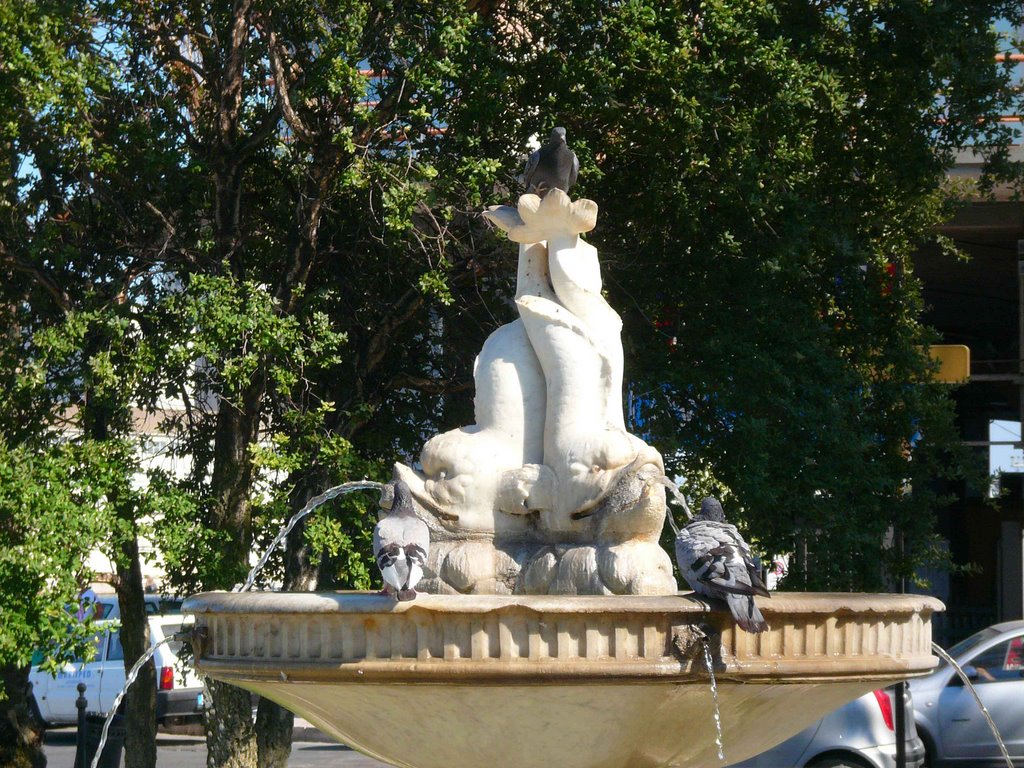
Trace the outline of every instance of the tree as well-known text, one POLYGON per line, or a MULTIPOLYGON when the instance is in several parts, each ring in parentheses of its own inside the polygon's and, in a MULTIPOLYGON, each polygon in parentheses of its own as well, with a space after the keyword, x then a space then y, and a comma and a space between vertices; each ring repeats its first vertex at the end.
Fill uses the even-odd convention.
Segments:
MULTIPOLYGON (((579 191, 603 205, 594 240, 602 251, 611 302, 626 315, 627 369, 649 406, 651 436, 697 492, 719 483, 765 552, 808 550, 791 582, 836 588, 876 587, 883 572, 902 576, 929 555, 932 501, 925 478, 957 471, 950 406, 944 392, 929 384, 919 297, 907 256, 949 209, 943 174, 955 146, 983 142, 997 161, 1007 140, 994 118, 1012 98, 1005 71, 993 66, 992 18, 1017 12, 1011 2, 957 3, 564 2, 523 5, 474 2, 68 2, 25 9, 4 50, 5 103, 18 118, 3 136, 10 166, 0 252, 4 268, 24 282, 6 301, 36 317, 6 349, 12 360, 48 360, 42 389, 57 405, 25 422, 36 435, 75 397, 89 439, 116 441, 129 433, 131 406, 159 415, 193 469, 184 480, 152 473, 144 493, 121 481, 113 502, 131 568, 134 527, 153 509, 171 577, 183 589, 228 588, 244 579, 252 552, 315 493, 330 483, 366 475, 386 480, 388 463, 415 452, 430 433, 468 421, 472 358, 491 329, 512 317, 513 252, 477 216, 481 206, 515 198, 515 175, 529 137, 564 123, 583 166, 579 191), (61 355, 28 352, 43 327, 62 340, 61 355), (882 546, 889 526, 904 532, 905 550, 882 546), (165 393, 182 402, 179 410, 160 407, 165 393)), ((369 503, 349 499, 294 530, 286 555, 267 572, 290 588, 369 585, 369 503)), ((263 701, 253 728, 248 693, 215 684, 207 736, 212 766, 282 765, 289 749, 290 715, 263 701)))
MULTIPOLYGON (((132 204, 140 195, 109 198, 110 187, 92 183, 98 170, 114 178, 128 170, 116 162, 119 157, 92 144, 102 123, 94 108, 97 103, 117 104, 115 71, 100 53, 103 43, 86 8, 74 3, 4 4, 0 52, 0 97, 5 115, 0 135, 7 171, 0 183, 0 265, 4 273, 2 300, 6 331, 1 352, 4 362, 0 439, 27 476, 4 478, 10 513, 3 528, 4 541, 17 556, 30 555, 27 577, 55 587, 42 590, 10 618, 19 643, 30 643, 2 660, 19 682, 28 674, 28 654, 35 646, 50 653, 51 665, 81 640, 81 629, 64 612, 88 577, 83 557, 102 541, 116 566, 115 586, 119 595, 125 663, 130 666, 149 646, 138 547, 140 496, 133 481, 139 462, 130 440, 133 409, 147 371, 145 352, 131 314, 137 302, 154 296, 140 252, 125 253, 119 224, 133 218, 132 204), (45 506, 31 495, 61 477, 64 485, 50 490, 56 503, 45 506)), ((129 766, 155 764, 155 678, 150 664, 128 702, 129 766)), ((14 718, 24 731, 25 687, 20 682, 9 689, 14 718)), ((35 744, 25 743, 25 760, 37 760, 35 744)))
MULTIPOLYGON (((374 450, 361 457, 350 443, 384 404, 403 401, 402 414, 433 411, 413 390, 441 391, 429 373, 466 364, 435 365, 428 340, 432 306, 439 324, 451 289, 432 260, 445 256, 443 232, 419 233, 410 226, 414 211, 432 219, 422 202, 434 171, 417 154, 434 142, 437 105, 446 96, 447 48, 459 50, 469 12, 462 4, 294 6, 285 9, 248 2, 195 5, 112 3, 69 5, 50 21, 64 37, 51 51, 86 59, 100 73, 70 103, 63 94, 27 106, 11 155, 17 161, 29 156, 29 127, 59 108, 72 115, 30 146, 60 146, 60 130, 73 125, 77 140, 43 169, 28 195, 12 183, 20 230, 6 239, 9 267, 29 275, 37 292, 47 288, 65 316, 69 372, 63 383, 65 397, 82 400, 80 415, 90 438, 104 440, 126 433, 131 405, 163 416, 194 468, 180 485, 165 477, 151 477, 151 492, 188 491, 190 501, 164 510, 161 534, 171 563, 191 566, 175 580, 207 588, 227 588, 244 577, 253 540, 289 505, 298 506, 334 472, 383 468, 374 450), (157 401, 165 389, 183 400, 182 413, 167 413, 157 401), (35 190, 54 177, 58 194, 40 203, 35 190), (40 204, 52 244, 35 232, 40 204), (341 211, 322 238, 324 210, 341 211), (396 300, 379 299, 385 284, 392 284, 396 300), (17 241, 36 249, 23 255, 12 252, 17 241), (352 280, 337 292, 339 274, 352 280)), ((288 717, 261 703, 260 718, 277 720, 277 727, 251 726, 249 694, 214 683, 209 734, 210 762, 219 766, 283 760, 276 742, 287 742, 288 717)), ((347 526, 323 529, 327 549, 367 534, 365 505, 353 507, 347 526)), ((112 502, 125 526, 136 526, 147 497, 121 488, 112 502)), ((348 566, 344 579, 366 585, 366 560, 349 550, 338 553, 348 566)), ((313 578, 300 559, 291 558, 290 582, 313 578)), ((470 283, 476 272, 456 262, 460 282, 470 283)), ((26 76, 33 84, 44 77, 42 64, 26 76)))
POLYGON ((493 56, 485 76, 465 79, 462 102, 477 105, 490 93, 488 113, 468 112, 450 123, 452 137, 472 135, 471 123, 541 131, 522 122, 521 104, 565 123, 582 164, 582 191, 604 206, 595 235, 604 256, 612 303, 626 313, 627 369, 651 419, 647 427, 693 494, 721 491, 765 553, 796 553, 788 585, 816 589, 878 589, 886 578, 912 577, 915 567, 932 557, 935 497, 930 480, 963 471, 947 390, 930 382, 929 331, 920 324, 920 286, 911 271, 910 256, 948 218, 961 193, 944 177, 958 147, 977 145, 993 161, 992 170, 1019 176, 1004 160, 1009 134, 999 115, 1017 113, 1009 64, 994 60, 1010 43, 996 35, 995 18, 1021 22, 1016 3, 779 2, 579 3, 531 6, 517 37, 486 29, 475 43, 493 56), (884 543, 893 528, 905 538, 903 549, 884 543))
POLYGON ((52 669, 88 646, 89 626, 78 621, 67 606, 76 606, 80 587, 79 578, 90 548, 97 543, 105 527, 102 513, 97 510, 96 486, 83 477, 83 460, 77 448, 64 445, 34 450, 21 446, 12 448, 0 439, 0 541, 0 592, 3 596, 3 621, 0 626, 0 763, 6 766, 39 766, 42 729, 29 710, 27 692, 29 667, 35 649, 44 650, 52 669))

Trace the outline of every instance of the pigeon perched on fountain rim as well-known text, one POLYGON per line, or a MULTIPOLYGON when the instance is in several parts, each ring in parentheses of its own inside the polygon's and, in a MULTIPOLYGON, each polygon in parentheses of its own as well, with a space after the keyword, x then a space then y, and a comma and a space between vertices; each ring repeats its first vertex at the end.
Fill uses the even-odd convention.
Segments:
POLYGON ((535 194, 542 198, 550 191, 556 188, 568 193, 577 180, 579 168, 578 158, 573 151, 569 149, 566 143, 566 131, 564 127, 555 127, 550 134, 548 142, 532 153, 529 157, 521 179, 527 193, 535 194))
POLYGON ((429 530, 425 522, 416 516, 411 489, 405 481, 398 479, 392 483, 394 494, 390 512, 378 522, 373 531, 373 552, 385 584, 384 591, 389 594, 393 594, 401 601, 414 599, 416 595, 415 586, 422 577, 429 548, 429 530))
POLYGON ((747 632, 758 633, 768 629, 768 624, 754 602, 754 595, 771 597, 760 576, 749 547, 735 526, 726 522, 724 512, 719 501, 710 495, 703 500, 700 512, 676 534, 676 556, 681 573, 692 589, 699 594, 725 600, 736 622, 747 632))

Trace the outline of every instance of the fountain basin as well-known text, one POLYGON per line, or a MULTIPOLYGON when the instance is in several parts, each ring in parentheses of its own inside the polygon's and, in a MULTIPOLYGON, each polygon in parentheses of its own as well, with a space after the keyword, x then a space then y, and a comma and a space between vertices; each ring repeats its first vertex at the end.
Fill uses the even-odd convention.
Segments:
POLYGON ((374 593, 205 593, 188 598, 182 610, 196 616, 195 664, 200 673, 263 695, 300 714, 328 734, 379 760, 408 768, 457 768, 487 763, 498 768, 557 764, 563 768, 718 765, 709 678, 703 658, 703 638, 710 641, 718 684, 726 764, 748 758, 788 738, 834 708, 873 689, 931 671, 938 662, 931 652, 931 614, 944 609, 940 601, 925 596, 779 593, 757 603, 772 628, 759 636, 740 631, 728 612, 688 593, 672 596, 546 596, 424 595, 403 604, 374 593))

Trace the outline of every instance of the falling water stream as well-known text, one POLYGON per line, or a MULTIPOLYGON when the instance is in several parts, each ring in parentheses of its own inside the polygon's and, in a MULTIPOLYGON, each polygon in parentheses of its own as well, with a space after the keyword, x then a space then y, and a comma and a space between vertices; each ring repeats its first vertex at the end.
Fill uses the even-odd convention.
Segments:
POLYGON ((1008 768, 1013 768, 1013 762, 1008 752, 1004 742, 993 719, 978 694, 970 679, 957 662, 943 649, 937 643, 932 643, 933 652, 951 665, 966 687, 970 690, 992 733, 999 747, 1008 768))
POLYGON ((705 638, 702 642, 704 653, 704 658, 710 680, 710 686, 713 702, 713 713, 716 730, 716 737, 715 741, 717 749, 717 755, 720 761, 725 761, 720 710, 717 686, 713 665, 713 660, 709 642, 705 638))
MULTIPOLYGON (((343 483, 329 489, 309 500, 303 508, 296 513, 280 531, 249 574, 243 586, 234 591, 247 592, 253 585, 257 574, 264 568, 273 552, 287 536, 298 522, 324 503, 339 496, 358 490, 382 490, 385 484, 366 480, 343 483)), ((111 722, 123 698, 137 677, 140 670, 152 657, 160 646, 165 644, 176 638, 181 639, 179 635, 172 635, 149 648, 135 663, 130 670, 123 687, 115 699, 106 717, 97 749, 90 768, 96 768, 106 742, 111 722)))
POLYGON ((115 698, 104 722, 98 746, 91 763, 90 768, 97 768, 99 762, 102 755, 104 746, 107 740, 109 730, 112 720, 129 688, 134 682, 143 666, 149 661, 161 646, 175 639, 177 635, 170 635, 149 648, 132 666, 126 678, 125 684, 115 698))
POLYGON ((257 575, 265 566, 271 555, 292 530, 297 523, 317 508, 328 501, 340 496, 359 490, 380 490, 384 489, 384 484, 378 482, 365 480, 348 482, 335 486, 310 499, 302 509, 297 512, 279 532, 271 544, 250 572, 243 586, 232 591, 246 592, 251 589, 257 575))

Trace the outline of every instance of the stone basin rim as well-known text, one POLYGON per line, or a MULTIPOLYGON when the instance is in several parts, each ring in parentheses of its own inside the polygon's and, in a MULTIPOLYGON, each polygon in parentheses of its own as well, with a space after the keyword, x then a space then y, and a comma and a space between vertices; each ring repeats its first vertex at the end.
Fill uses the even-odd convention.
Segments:
MULTIPOLYGON (((366 685, 395 683, 447 687, 471 686, 544 685, 579 686, 617 684, 691 685, 707 686, 709 679, 703 662, 653 665, 588 663, 586 669, 558 667, 548 668, 531 662, 522 662, 503 667, 487 664, 432 662, 425 664, 375 664, 363 662, 335 665, 296 663, 206 660, 201 663, 203 674, 242 685, 268 682, 293 684, 298 683, 366 685)), ((737 664, 716 662, 715 676, 718 685, 741 684, 761 685, 856 682, 870 681, 879 687, 924 675, 931 671, 931 665, 895 664, 881 670, 878 661, 840 664, 810 660, 804 663, 737 664)))
MULTIPOLYGON (((420 610, 457 614, 477 614, 515 608, 547 613, 577 613, 583 615, 603 613, 692 613, 716 615, 721 611, 720 606, 688 592, 657 596, 611 595, 446 595, 420 594, 413 600, 400 602, 375 592, 356 591, 306 592, 244 592, 210 591, 189 596, 183 603, 182 612, 188 614, 220 614, 270 613, 274 614, 397 613, 420 610)), ((944 610, 944 604, 936 598, 918 594, 776 592, 769 598, 757 598, 757 604, 764 615, 907 615, 919 613, 926 615, 944 610)))
POLYGON ((757 636, 741 631, 725 607, 687 594, 664 596, 559 596, 423 595, 404 603, 373 592, 301 593, 214 593, 193 595, 182 606, 206 630, 197 647, 196 665, 214 678, 323 683, 418 682, 554 681, 671 680, 683 683, 706 678, 701 643, 711 638, 717 674, 725 681, 759 683, 864 680, 891 682, 928 673, 938 661, 931 651, 930 617, 945 607, 935 598, 920 595, 783 593, 758 601, 772 628, 757 636))

